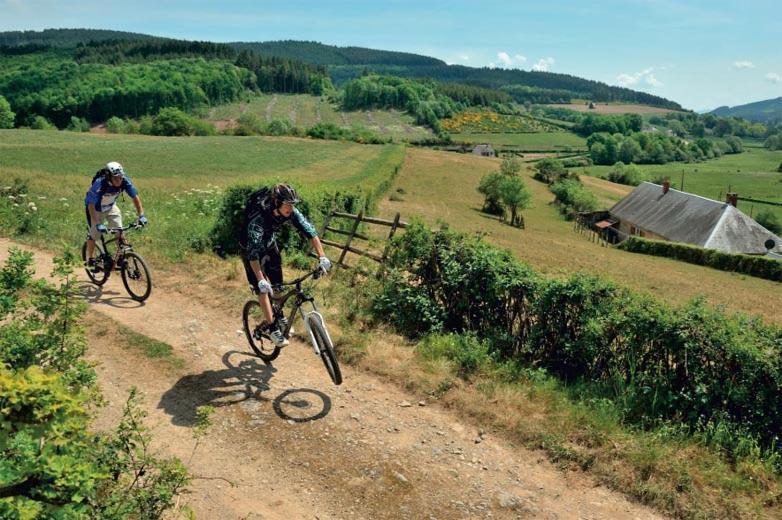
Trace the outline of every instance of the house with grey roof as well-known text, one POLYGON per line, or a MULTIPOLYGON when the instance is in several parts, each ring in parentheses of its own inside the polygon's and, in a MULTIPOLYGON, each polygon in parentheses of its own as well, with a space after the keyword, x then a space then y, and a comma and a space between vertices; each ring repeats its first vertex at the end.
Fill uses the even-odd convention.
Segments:
POLYGON ((730 253, 739 253, 777 257, 782 254, 782 239, 736 208, 737 194, 728 194, 728 202, 720 202, 693 194, 672 189, 666 181, 662 186, 645 181, 609 210, 609 218, 595 225, 599 228, 610 228, 622 239, 632 235, 655 239, 686 243, 730 253))
POLYGON ((474 147, 472 151, 473 154, 489 157, 495 157, 496 155, 495 151, 491 145, 487 144, 479 144, 474 147))

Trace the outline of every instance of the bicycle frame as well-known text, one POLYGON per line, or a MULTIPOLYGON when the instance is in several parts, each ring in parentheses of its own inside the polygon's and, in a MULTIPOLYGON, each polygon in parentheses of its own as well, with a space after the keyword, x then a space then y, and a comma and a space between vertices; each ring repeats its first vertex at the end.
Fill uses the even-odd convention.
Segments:
MULTIPOLYGON (((282 286, 293 286, 293 288, 286 293, 278 297, 276 296, 272 297, 272 302, 279 307, 281 313, 284 315, 284 308, 289 299, 295 296, 295 301, 288 320, 287 328, 283 335, 287 336, 297 312, 300 314, 311 343, 316 354, 320 356, 320 352, 309 322, 312 316, 317 316, 323 325, 325 323, 317 305, 312 297, 303 290, 301 286, 302 282, 311 277, 318 277, 321 272, 319 268, 289 283, 282 284, 282 286), (311 311, 305 312, 302 306, 308 302, 312 307, 311 311)), ((330 342, 332 342, 328 331, 324 325, 324 330, 330 342)))
POLYGON ((117 270, 121 267, 119 261, 127 251, 133 251, 131 244, 126 242, 121 244, 119 240, 121 233, 133 229, 137 229, 141 226, 137 224, 132 224, 128 226, 117 228, 110 228, 106 231, 114 236, 106 241, 105 234, 101 233, 100 236, 100 247, 97 240, 95 242, 95 247, 99 247, 101 253, 110 256, 112 259, 112 270, 117 270), (113 257, 109 252, 108 246, 115 242, 119 243, 113 257))

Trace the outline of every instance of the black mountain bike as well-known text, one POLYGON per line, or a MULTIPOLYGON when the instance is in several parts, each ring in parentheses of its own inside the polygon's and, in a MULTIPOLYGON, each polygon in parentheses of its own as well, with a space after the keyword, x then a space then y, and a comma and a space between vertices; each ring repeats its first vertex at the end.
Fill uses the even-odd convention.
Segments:
POLYGON ((94 265, 89 265, 87 255, 87 241, 83 244, 81 252, 87 274, 91 281, 97 285, 101 286, 107 281, 112 271, 116 270, 120 271, 122 281, 131 299, 142 302, 149 297, 152 287, 150 272, 144 260, 138 253, 134 252, 131 245, 125 240, 119 241, 119 234, 129 230, 141 229, 143 225, 137 222, 125 227, 108 229, 107 233, 115 236, 108 240, 101 233, 100 240, 96 240, 93 252, 94 265), (108 246, 113 242, 117 242, 117 248, 113 257, 109 252, 108 246))
MULTIPOLYGON (((332 341, 327 330, 322 316, 319 312, 313 297, 302 288, 302 283, 309 278, 317 279, 324 273, 319 268, 293 281, 284 284, 280 287, 292 287, 286 294, 275 293, 271 300, 275 318, 284 317, 284 308, 289 299, 295 298, 287 322, 286 329, 282 331, 285 338, 289 336, 294 319, 298 313, 301 317, 307 334, 316 354, 320 356, 334 384, 339 386, 342 382, 341 371, 334 352, 332 341), (305 303, 309 303, 313 309, 306 313, 302 307, 305 303)), ((264 361, 270 362, 277 358, 280 353, 280 347, 274 345, 269 336, 266 319, 256 297, 246 302, 243 311, 243 321, 244 331, 248 341, 254 352, 264 361)))

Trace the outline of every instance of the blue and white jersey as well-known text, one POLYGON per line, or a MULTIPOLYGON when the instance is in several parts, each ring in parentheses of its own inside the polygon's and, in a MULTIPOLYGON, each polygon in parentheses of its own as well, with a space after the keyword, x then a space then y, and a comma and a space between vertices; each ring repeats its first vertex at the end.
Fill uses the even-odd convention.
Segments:
POLYGON ((136 197, 139 193, 128 176, 124 176, 122 184, 117 188, 109 182, 102 178, 96 180, 87 193, 85 199, 85 205, 94 204, 97 211, 102 212, 109 211, 114 205, 120 194, 124 191, 132 198, 136 197))

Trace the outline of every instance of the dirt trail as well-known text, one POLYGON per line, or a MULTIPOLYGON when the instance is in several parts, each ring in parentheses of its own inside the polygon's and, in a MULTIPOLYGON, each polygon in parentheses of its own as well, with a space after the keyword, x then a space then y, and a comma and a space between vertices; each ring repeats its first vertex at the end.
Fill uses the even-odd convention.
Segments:
MULTIPOLYGON (((232 314, 208 306, 209 295, 194 299, 172 290, 173 283, 157 277, 166 290, 156 284, 150 300, 142 306, 127 298, 118 276, 113 276, 102 290, 83 282, 83 294, 93 311, 105 315, 147 336, 168 343, 186 363, 180 370, 121 348, 111 334, 90 338, 90 358, 97 361, 100 384, 110 405, 98 422, 98 427, 114 424, 131 384, 143 390, 157 451, 181 457, 198 477, 182 500, 193 508, 199 518, 329 519, 356 518, 543 518, 547 519, 660 518, 657 514, 597 485, 582 474, 563 473, 550 465, 541 454, 514 447, 505 439, 480 433, 434 403, 416 402, 398 387, 344 366, 345 382, 339 388, 332 385, 322 365, 308 346, 296 339, 271 366, 250 355, 241 331, 240 308, 232 314), (189 462, 194 443, 191 430, 196 407, 208 404, 215 406, 214 424, 189 462)), ((37 274, 51 272, 51 255, 36 250, 37 274)), ((0 238, 0 262, 6 259, 11 242, 0 238)))

